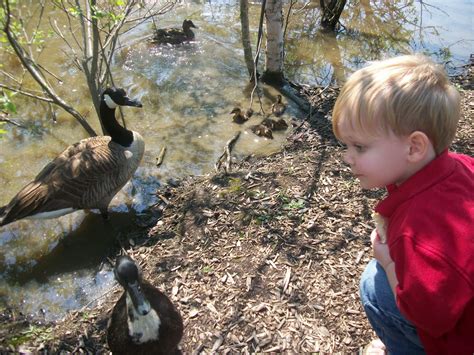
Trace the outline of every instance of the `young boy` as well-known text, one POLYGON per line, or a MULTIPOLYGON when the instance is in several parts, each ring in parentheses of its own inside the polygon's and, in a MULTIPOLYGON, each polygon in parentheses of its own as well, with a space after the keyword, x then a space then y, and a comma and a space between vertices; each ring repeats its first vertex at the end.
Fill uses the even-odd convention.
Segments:
POLYGON ((387 187, 388 194, 375 208, 375 212, 382 216, 386 223, 386 244, 382 242, 375 229, 371 236, 374 258, 367 266, 362 276, 360 289, 362 302, 368 318, 378 337, 379 350, 395 354, 474 354, 474 158, 448 152, 448 147, 454 138, 460 110, 460 98, 443 69, 422 55, 407 55, 375 63, 354 73, 343 87, 335 105, 333 115, 333 129, 337 138, 347 146, 344 159, 364 189, 387 187))

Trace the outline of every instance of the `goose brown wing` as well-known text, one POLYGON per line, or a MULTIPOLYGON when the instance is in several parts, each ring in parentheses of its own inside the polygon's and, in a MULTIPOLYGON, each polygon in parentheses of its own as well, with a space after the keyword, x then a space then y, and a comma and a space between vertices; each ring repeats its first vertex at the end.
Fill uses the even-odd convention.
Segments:
POLYGON ((111 198, 127 181, 133 172, 126 170, 127 160, 124 148, 117 144, 110 141, 110 137, 101 136, 83 140, 68 148, 50 163, 46 165, 36 178, 19 192, 5 208, 6 213, 5 218, 12 221, 42 212, 46 212, 69 208, 77 209, 106 207, 111 198))
POLYGON ((71 207, 80 209, 87 208, 102 208, 106 207, 112 198, 125 184, 129 179, 133 173, 128 167, 129 160, 123 147, 109 140, 100 142, 94 142, 84 149, 70 157, 60 169, 55 169, 51 176, 50 185, 54 186, 54 199, 69 201, 72 203, 71 207))

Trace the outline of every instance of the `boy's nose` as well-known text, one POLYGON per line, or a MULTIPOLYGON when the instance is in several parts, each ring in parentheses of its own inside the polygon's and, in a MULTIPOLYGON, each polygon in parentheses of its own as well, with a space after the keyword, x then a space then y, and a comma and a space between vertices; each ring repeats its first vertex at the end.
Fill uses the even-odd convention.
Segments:
POLYGON ((349 165, 352 166, 353 162, 353 160, 352 155, 348 152, 350 151, 345 151, 343 154, 343 161, 349 165))

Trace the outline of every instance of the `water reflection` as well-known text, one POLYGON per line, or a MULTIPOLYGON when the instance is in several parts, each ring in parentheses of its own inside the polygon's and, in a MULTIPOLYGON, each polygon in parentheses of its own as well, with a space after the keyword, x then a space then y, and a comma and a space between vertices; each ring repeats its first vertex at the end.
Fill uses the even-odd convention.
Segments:
MULTIPOLYGON (((157 20, 158 27, 179 26, 184 18, 190 18, 198 27, 195 41, 178 47, 154 46, 145 41, 151 32, 151 23, 140 25, 122 37, 114 65, 115 81, 145 105, 139 112, 123 111, 129 127, 141 133, 147 143, 144 160, 132 180, 112 203, 112 220, 106 225, 98 215, 79 212, 50 221, 20 221, 0 229, 0 299, 7 304, 35 314, 43 308, 49 318, 61 317, 66 310, 82 307, 114 283, 109 270, 97 268, 126 232, 136 228, 136 214, 144 211, 155 202, 154 191, 164 180, 211 171, 226 142, 239 131, 243 132, 235 147, 235 153, 240 156, 251 154, 265 155, 279 150, 290 130, 285 133, 275 133, 275 140, 268 140, 256 136, 247 129, 261 119, 259 102, 255 101, 252 107, 257 114, 242 126, 232 123, 229 112, 236 106, 248 108, 250 91, 240 38, 239 4, 237 0, 185 2, 157 20), (163 147, 167 148, 164 163, 157 169, 155 160, 163 147)), ((441 10, 411 0, 379 1, 349 1, 341 19, 344 28, 336 34, 324 34, 319 31, 319 1, 298 2, 294 5, 288 26, 285 48, 285 75, 293 81, 312 85, 342 82, 351 71, 374 59, 411 50, 427 51, 444 60, 451 60, 455 63, 468 58, 473 43, 470 30, 469 2, 458 0, 449 3, 429 1, 441 10)), ((0 195, 0 205, 4 204, 46 164, 70 144, 85 137, 85 133, 69 116, 57 111, 58 123, 54 123, 49 107, 21 99, 17 103, 21 111, 15 119, 23 123, 27 129, 10 126, 1 143, 0 158, 0 185, 6 187, 0 195)), ((60 57, 61 45, 56 43, 45 52, 54 62, 65 82, 58 91, 88 116, 95 130, 100 131, 85 86, 79 73, 60 57)), ((254 1, 249 10, 252 41, 256 41, 260 4, 254 1)), ((262 106, 267 113, 277 93, 272 87, 262 87, 262 106)), ((284 119, 301 115, 291 102, 284 119)))

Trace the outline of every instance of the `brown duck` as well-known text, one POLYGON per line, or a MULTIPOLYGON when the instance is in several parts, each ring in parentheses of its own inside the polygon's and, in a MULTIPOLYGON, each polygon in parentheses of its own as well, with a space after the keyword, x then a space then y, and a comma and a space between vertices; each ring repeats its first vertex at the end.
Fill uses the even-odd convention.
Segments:
POLYGON ((234 115, 232 117, 233 122, 238 124, 242 124, 248 120, 253 114, 253 111, 250 107, 244 114, 242 111, 239 107, 236 107, 229 113, 234 115))
POLYGON ((134 260, 127 256, 120 256, 116 261, 114 272, 116 280, 124 288, 124 292, 113 308, 107 331, 107 343, 113 354, 180 354, 178 346, 183 334, 183 322, 180 314, 165 294, 148 282, 142 279, 141 272, 134 260))
POLYGON ((153 43, 160 44, 181 44, 181 43, 194 40, 195 35, 191 28, 197 28, 191 20, 184 19, 182 26, 182 29, 177 28, 157 29, 152 40, 153 43))
POLYGON ((9 204, 0 208, 0 226, 25 218, 55 218, 82 209, 99 209, 104 217, 107 217, 108 205, 117 192, 125 185, 135 172, 144 154, 144 141, 139 133, 127 129, 119 125, 115 118, 115 109, 119 106, 128 106, 143 107, 139 101, 129 99, 123 89, 108 88, 101 94, 99 118, 109 136, 98 136, 84 139, 77 143, 70 146, 51 162, 45 166, 35 179, 18 192, 12 199, 9 204))
POLYGON ((277 97, 276 102, 272 104, 271 109, 272 113, 276 116, 280 116, 284 113, 286 109, 286 105, 282 103, 282 97, 281 95, 277 95, 277 97))

